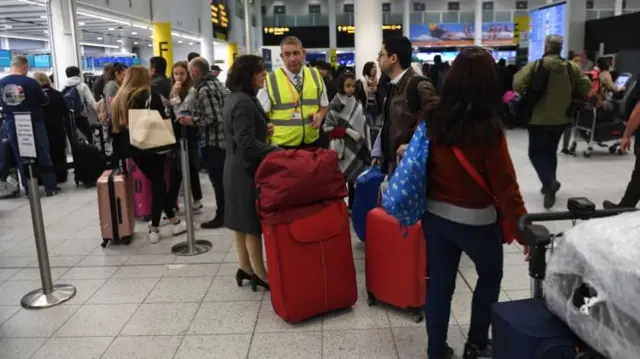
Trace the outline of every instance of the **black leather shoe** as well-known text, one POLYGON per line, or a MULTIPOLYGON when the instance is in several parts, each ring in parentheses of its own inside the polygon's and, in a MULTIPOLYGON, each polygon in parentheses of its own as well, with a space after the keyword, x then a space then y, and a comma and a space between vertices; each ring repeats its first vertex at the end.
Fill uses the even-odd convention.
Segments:
POLYGON ((251 278, 251 285, 253 292, 257 292, 258 287, 262 287, 269 292, 270 288, 270 287, 268 283, 261 279, 256 275, 254 274, 251 278))
POLYGON ((201 224, 201 228, 206 229, 215 229, 224 227, 224 222, 222 218, 218 217, 215 218, 215 219, 205 222, 201 224))
POLYGON ((244 280, 252 281, 251 280, 254 274, 250 274, 241 269, 238 269, 235 276, 238 287, 242 287, 243 285, 244 280))
POLYGON ((614 209, 619 208, 619 205, 608 200, 604 200, 606 201, 603 201, 603 208, 606 209, 614 209))

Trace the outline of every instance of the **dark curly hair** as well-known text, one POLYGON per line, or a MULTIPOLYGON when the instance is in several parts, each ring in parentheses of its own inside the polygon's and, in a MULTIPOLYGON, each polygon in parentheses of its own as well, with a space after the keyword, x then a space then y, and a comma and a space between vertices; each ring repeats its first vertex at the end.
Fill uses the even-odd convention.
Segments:
POLYGON ((257 91, 254 87, 253 80, 254 82, 254 76, 259 73, 265 71, 264 61, 261 57, 253 55, 243 55, 236 58, 228 72, 226 83, 228 89, 233 92, 244 92, 251 95, 256 95, 257 91))

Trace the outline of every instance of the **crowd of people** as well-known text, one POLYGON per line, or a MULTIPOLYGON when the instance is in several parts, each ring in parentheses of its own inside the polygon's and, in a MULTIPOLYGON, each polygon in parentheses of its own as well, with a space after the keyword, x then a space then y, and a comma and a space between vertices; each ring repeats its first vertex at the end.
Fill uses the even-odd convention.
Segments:
MULTIPOLYGON (((412 44, 406 36, 384 40, 375 62, 368 62, 360 75, 344 69, 332 76, 326 63, 305 66, 305 49, 297 37, 285 37, 280 47, 284 67, 267 73, 262 57, 242 55, 233 62, 224 85, 217 78, 218 69, 196 54, 172 65, 171 79, 166 76, 168 65, 163 57, 152 57, 149 68, 111 64, 92 91, 81 81, 77 67, 67 68, 68 86, 63 92, 76 90, 82 105, 72 115, 80 132, 86 132, 86 110, 95 109, 108 128, 116 158, 131 158, 151 182, 153 207, 148 239, 152 244, 160 240, 159 226, 172 225, 174 235, 187 230, 174 209, 181 181, 177 161, 167 161, 176 152, 150 153, 131 146, 129 138, 129 109, 151 108, 175 123, 175 134, 187 136, 193 161, 187 164, 192 174, 193 210, 202 210, 202 191, 197 174, 200 157, 215 190, 216 210, 215 218, 202 224, 203 228, 226 227, 234 231, 239 263, 236 279, 239 286, 247 279, 254 291, 259 287, 270 288, 263 258, 261 225, 256 208, 257 195, 254 183, 257 167, 269 153, 286 149, 330 148, 338 153, 340 166, 349 185, 349 204, 353 201, 355 179, 370 165, 379 165, 386 174, 393 174, 419 122, 426 121, 431 144, 428 169, 427 209, 422 218, 423 231, 430 244, 427 253, 429 272, 427 310, 428 358, 452 358, 453 350, 446 344, 452 300, 461 253, 466 253, 475 264, 479 278, 473 294, 471 323, 463 355, 465 359, 492 357, 489 336, 490 306, 498 300, 503 272, 503 241, 499 221, 502 217, 512 229, 526 212, 503 128, 503 94, 508 90, 525 91, 538 65, 550 70, 548 93, 532 110, 529 126, 529 158, 540 178, 546 208, 552 208, 560 183, 557 177, 557 149, 561 136, 573 119, 566 111, 576 93, 586 98, 592 85, 579 64, 561 59, 562 38, 550 35, 546 40, 545 56, 515 73, 501 60, 497 65, 489 52, 481 47, 464 48, 450 66, 437 57, 434 64, 418 71, 412 65, 412 44), (459 150, 495 192, 484 191, 459 161, 453 150, 459 150), (173 179, 168 187, 164 180, 165 167, 172 166, 173 179)), ((49 138, 63 135, 46 126, 45 116, 67 116, 61 95, 51 88, 44 74, 36 74, 36 80, 27 77, 28 63, 19 55, 13 61, 11 74, 0 81, 6 123, 2 135, 10 138, 14 154, 18 157, 13 114, 30 111, 37 140, 39 165, 48 166, 59 153, 49 149, 49 138)), ((54 175, 43 174, 42 181, 49 196, 59 191, 54 175)), ((597 61, 603 87, 613 91, 606 64, 597 61)), ((635 111, 623 145, 640 124, 640 111, 635 111)), ((628 195, 621 205, 636 205, 639 198, 629 199, 628 195)))

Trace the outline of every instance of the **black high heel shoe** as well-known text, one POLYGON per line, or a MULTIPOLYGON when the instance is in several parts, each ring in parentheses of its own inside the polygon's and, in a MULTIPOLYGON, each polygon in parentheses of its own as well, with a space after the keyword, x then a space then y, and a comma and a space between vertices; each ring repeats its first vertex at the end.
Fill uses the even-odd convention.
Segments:
POLYGON ((270 287, 268 283, 261 279, 256 275, 255 274, 251 277, 250 281, 252 289, 253 292, 257 292, 257 288, 259 287, 263 287, 266 291, 270 291, 270 287))
POLYGON ((238 269, 235 276, 238 287, 242 287, 243 285, 243 281, 246 280, 250 281, 251 283, 253 275, 248 273, 241 269, 238 269))

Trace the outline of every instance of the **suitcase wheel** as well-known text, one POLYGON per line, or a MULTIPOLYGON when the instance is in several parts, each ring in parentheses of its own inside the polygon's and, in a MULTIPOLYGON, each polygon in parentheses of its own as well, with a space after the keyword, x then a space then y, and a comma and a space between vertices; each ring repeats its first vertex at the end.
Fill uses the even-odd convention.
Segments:
POLYGON ((103 240, 102 244, 101 245, 102 248, 106 248, 108 244, 109 240, 103 240))
POLYGON ((421 308, 417 308, 413 310, 413 320, 415 323, 419 323, 423 321, 424 319, 423 309, 421 308))
POLYGON ((368 296, 367 301, 368 306, 373 306, 377 304, 377 301, 375 297, 372 293, 368 292, 367 291, 368 296))

